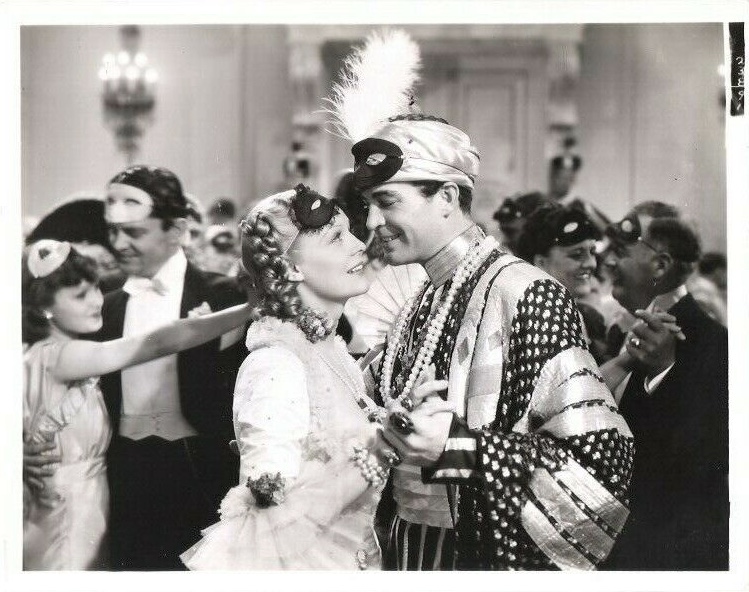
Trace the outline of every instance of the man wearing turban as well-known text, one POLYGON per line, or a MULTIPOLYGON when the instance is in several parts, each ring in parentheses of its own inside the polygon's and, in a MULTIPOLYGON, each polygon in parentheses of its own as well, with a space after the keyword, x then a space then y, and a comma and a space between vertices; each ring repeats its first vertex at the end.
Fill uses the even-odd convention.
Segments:
POLYGON ((386 567, 393 569, 594 569, 608 554, 627 517, 627 493, 633 454, 632 436, 601 377, 586 344, 574 300, 565 288, 545 273, 501 249, 494 239, 485 235, 470 217, 472 191, 479 167, 479 153, 465 133, 437 118, 415 114, 392 118, 354 146, 356 184, 369 204, 367 223, 389 264, 421 263, 430 279, 405 307, 391 333, 385 352, 373 372, 375 393, 390 411, 383 435, 398 450, 403 461, 391 474, 394 515, 388 529, 386 567), (444 398, 453 404, 454 412, 437 411, 433 399, 415 400, 409 395, 421 379, 432 374, 449 383, 444 398))

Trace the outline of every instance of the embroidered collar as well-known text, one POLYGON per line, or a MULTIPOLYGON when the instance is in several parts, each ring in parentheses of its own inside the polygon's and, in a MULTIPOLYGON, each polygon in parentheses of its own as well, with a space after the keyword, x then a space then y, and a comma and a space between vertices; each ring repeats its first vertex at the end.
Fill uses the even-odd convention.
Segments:
POLYGON ((473 225, 466 230, 454 239, 427 261, 424 263, 424 267, 429 277, 431 282, 435 287, 439 287, 449 279, 468 252, 471 247, 485 237, 484 233, 477 225, 473 225))

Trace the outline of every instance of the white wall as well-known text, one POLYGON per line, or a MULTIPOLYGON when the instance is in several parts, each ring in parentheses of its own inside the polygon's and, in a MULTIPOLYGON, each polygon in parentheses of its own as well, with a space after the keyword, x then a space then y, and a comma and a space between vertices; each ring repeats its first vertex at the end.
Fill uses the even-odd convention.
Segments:
MULTIPOLYGON (((176 172, 187 190, 208 204, 217 196, 231 196, 241 204, 271 192, 281 180, 281 164, 290 142, 290 104, 288 88, 286 28, 281 26, 142 26, 142 48, 160 75, 153 125, 147 130, 137 162, 164 166, 176 172)), ((85 190, 101 191, 107 180, 126 166, 125 157, 116 150, 114 137, 103 125, 97 73, 103 54, 120 49, 117 27, 23 27, 21 38, 22 77, 23 213, 40 216, 66 195, 85 190)))
MULTIPOLYGON (((658 199, 677 204, 700 223, 706 249, 726 249, 724 115, 717 101, 721 83, 716 70, 722 59, 722 30, 720 24, 657 24, 585 25, 582 34, 582 69, 579 87, 580 149, 585 161, 580 177, 581 193, 616 218, 639 200, 658 199)), ((233 197, 243 205, 277 190, 283 182, 281 164, 291 141, 292 98, 288 70, 289 36, 314 32, 318 27, 254 26, 143 26, 142 48, 161 75, 154 124, 146 133, 139 161, 172 168, 184 182, 186 189, 208 203, 221 194, 233 197)), ((24 214, 41 215, 66 195, 84 190, 101 190, 108 179, 125 166, 124 157, 116 151, 115 141, 102 122, 97 72, 104 53, 120 48, 117 27, 23 27, 21 38, 22 92, 22 185, 24 214)), ((463 35, 476 35, 476 29, 457 31, 463 35)), ((503 36, 506 31, 492 30, 492 34, 503 36)))
POLYGON ((705 250, 726 250, 726 194, 724 132, 724 114, 718 99, 723 82, 716 71, 723 60, 722 27, 719 23, 698 24, 587 25, 584 32, 581 81, 579 92, 580 148, 585 163, 580 175, 581 193, 616 218, 620 217, 636 202, 655 199, 676 205, 699 225, 705 250))

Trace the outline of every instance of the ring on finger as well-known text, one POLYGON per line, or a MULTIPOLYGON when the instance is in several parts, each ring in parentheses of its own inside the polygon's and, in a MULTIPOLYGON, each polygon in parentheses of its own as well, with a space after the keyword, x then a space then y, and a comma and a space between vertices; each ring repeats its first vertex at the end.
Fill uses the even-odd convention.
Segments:
POLYGON ((395 449, 389 447, 382 450, 382 455, 389 466, 393 467, 401 464, 402 460, 399 454, 395 449))
POLYGON ((389 418, 389 424, 393 429, 403 435, 408 435, 414 431, 414 425, 410 418, 404 412, 393 412, 389 418))
POLYGON ((638 337, 634 336, 630 338, 630 343, 634 348, 639 348, 641 344, 641 340, 638 337))

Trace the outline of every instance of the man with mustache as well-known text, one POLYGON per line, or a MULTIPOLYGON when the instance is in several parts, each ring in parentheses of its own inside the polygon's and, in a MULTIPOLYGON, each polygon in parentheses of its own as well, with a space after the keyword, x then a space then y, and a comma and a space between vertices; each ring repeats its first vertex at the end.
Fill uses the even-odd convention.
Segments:
POLYGON ((612 273, 614 298, 639 318, 627 337, 626 349, 634 360, 634 370, 616 390, 620 410, 634 433, 636 448, 630 496, 631 516, 605 567, 620 570, 728 570, 728 341, 726 328, 706 315, 684 285, 700 258, 700 243, 698 233, 682 219, 677 208, 660 202, 645 202, 636 206, 619 222, 607 230, 611 242, 604 261, 612 273), (658 310, 671 313, 686 339, 678 340, 656 316, 658 310))
POLYGON ((575 303, 566 289, 545 273, 501 249, 494 239, 486 237, 470 216, 472 193, 479 166, 479 155, 466 133, 438 118, 413 113, 391 118, 353 148, 356 186, 369 202, 368 228, 375 232, 386 261, 393 264, 421 263, 430 279, 406 306, 396 322, 376 374, 375 392, 390 411, 383 435, 398 451, 403 461, 391 474, 393 508, 386 553, 386 568, 408 570, 489 569, 594 569, 608 554, 627 517, 627 492, 632 460, 632 437, 586 346, 575 303), (454 405, 454 413, 436 411, 433 398, 415 402, 410 395, 420 380, 429 375, 449 381, 445 398, 454 405))

